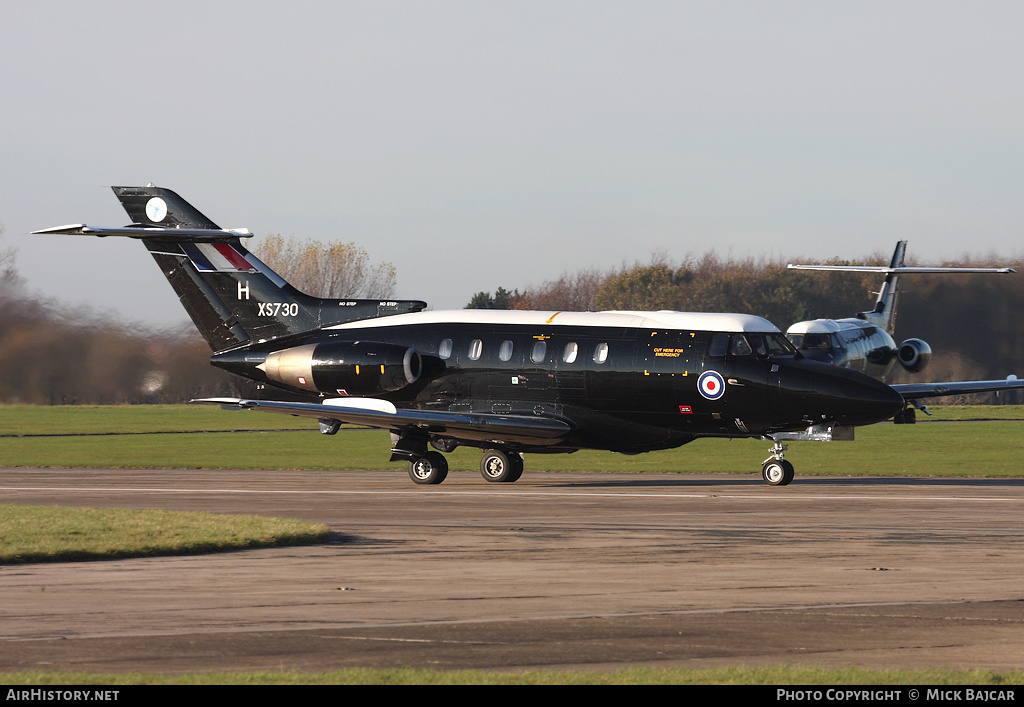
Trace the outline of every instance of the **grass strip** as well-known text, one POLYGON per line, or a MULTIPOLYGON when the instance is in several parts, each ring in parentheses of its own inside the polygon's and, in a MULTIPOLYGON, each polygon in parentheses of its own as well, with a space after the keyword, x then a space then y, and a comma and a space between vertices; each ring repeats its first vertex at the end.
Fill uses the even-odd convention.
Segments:
MULTIPOLYGON (((389 462, 390 438, 385 430, 345 430, 331 437, 315 432, 214 433, 198 435, 145 434, 110 437, 0 438, 0 458, 3 466, 18 467, 240 469, 308 469, 315 470, 382 469, 406 470, 404 464, 389 462)), ((798 442, 790 443, 786 458, 795 464, 798 476, 905 476, 1002 478, 1022 476, 1019 460, 1024 454, 1024 421, 995 421, 907 425, 879 425, 858 429, 856 442, 798 442)), ((676 449, 631 455, 589 450, 557 455, 526 454, 526 471, 591 471, 673 473, 719 473, 760 474, 760 464, 768 455, 768 441, 703 439, 676 449)), ((479 468, 480 450, 462 446, 447 456, 453 471, 475 471, 479 468)))
POLYGON ((148 510, 76 508, 0 504, 0 563, 7 564, 36 562, 71 561, 205 553, 276 546, 319 543, 330 539, 331 532, 326 525, 297 520, 254 516, 148 510))
POLYGON ((141 433, 252 430, 305 429, 316 428, 315 421, 286 415, 270 414, 256 414, 250 411, 225 411, 216 405, 93 405, 71 406, 0 405, 0 436, 19 435, 122 434, 141 433))

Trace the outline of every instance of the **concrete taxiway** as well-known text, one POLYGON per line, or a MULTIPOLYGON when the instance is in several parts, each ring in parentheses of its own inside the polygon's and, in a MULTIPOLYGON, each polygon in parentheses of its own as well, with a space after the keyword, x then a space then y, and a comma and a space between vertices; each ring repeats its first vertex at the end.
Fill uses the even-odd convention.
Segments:
POLYGON ((163 672, 266 669, 303 670, 403 666, 449 669, 590 668, 791 664, 883 668, 982 668, 1004 670, 1024 668, 1024 481, 1014 480, 820 479, 799 477, 790 487, 769 488, 757 477, 530 473, 514 484, 487 484, 475 473, 453 471, 440 487, 415 487, 402 470, 360 472, 4 469, 0 471, 0 503, 178 509, 299 517, 328 524, 339 536, 327 545, 183 557, 1 566, 0 575, 0 670, 48 669, 163 672))

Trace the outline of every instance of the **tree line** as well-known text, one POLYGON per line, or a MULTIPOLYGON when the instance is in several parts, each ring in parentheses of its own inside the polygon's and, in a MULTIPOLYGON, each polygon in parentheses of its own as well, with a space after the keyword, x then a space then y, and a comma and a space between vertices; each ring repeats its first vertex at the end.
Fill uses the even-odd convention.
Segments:
MULTIPOLYGON (((83 307, 77 309, 29 294, 17 269, 15 250, 0 248, 0 341, 0 403, 53 404, 110 404, 175 403, 203 397, 252 395, 252 383, 209 365, 210 348, 190 323, 168 329, 154 329, 141 324, 119 322, 83 307)), ((350 243, 335 243, 270 236, 253 252, 288 281, 321 297, 391 297, 395 285, 395 269, 390 263, 372 264, 366 251, 350 243)))
MULTIPOLYGON (((14 251, 0 250, 0 403, 85 404, 180 402, 199 397, 249 394, 249 383, 209 365, 210 350, 190 324, 163 331, 114 321, 85 309, 74 309, 30 295, 17 271, 14 251)), ((809 319, 847 317, 871 307, 881 278, 877 275, 786 270, 786 261, 724 258, 711 253, 674 263, 663 255, 608 271, 584 269, 538 285, 476 293, 467 307, 574 311, 627 310, 659 310, 739 312, 763 316, 784 330, 792 323, 809 319)), ((1014 275, 944 275, 903 277, 895 339, 918 337, 927 341, 936 353, 923 375, 929 381, 1002 378, 1009 374, 1024 375, 1024 318, 1018 314, 1024 299, 1024 272, 1014 275)), ((372 264, 364 250, 353 245, 290 240, 275 236, 253 251, 287 279, 313 294, 324 296, 390 297, 395 287, 395 269, 390 263, 372 264)), ((1008 261, 993 258, 956 264, 983 266, 1010 266, 1024 271, 1021 258, 1008 261)), ((885 264, 889 255, 877 254, 858 261, 830 261, 834 264, 885 264)), ((983 395, 974 402, 995 402, 993 395, 983 395)), ((898 373, 891 382, 910 380, 898 373)))

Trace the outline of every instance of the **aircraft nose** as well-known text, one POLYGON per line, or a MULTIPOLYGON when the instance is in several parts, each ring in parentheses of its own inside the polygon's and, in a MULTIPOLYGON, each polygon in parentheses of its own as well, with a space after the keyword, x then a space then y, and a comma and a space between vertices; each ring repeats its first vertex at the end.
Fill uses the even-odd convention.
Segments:
POLYGON ((844 412, 836 420, 842 424, 852 426, 874 424, 891 418, 903 409, 905 403, 901 395, 884 383, 864 374, 860 374, 855 378, 850 378, 844 381, 843 392, 846 402, 842 407, 844 412))
POLYGON ((783 404, 788 416, 806 420, 819 420, 830 419, 847 426, 859 426, 877 423, 888 419, 903 409, 904 401, 901 395, 884 383, 860 372, 825 364, 803 360, 783 367, 780 382, 783 404))

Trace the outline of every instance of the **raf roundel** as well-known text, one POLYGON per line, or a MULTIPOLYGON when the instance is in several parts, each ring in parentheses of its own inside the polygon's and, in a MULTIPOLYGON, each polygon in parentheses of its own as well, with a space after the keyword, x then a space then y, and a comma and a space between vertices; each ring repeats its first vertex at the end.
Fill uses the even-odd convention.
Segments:
POLYGON ((700 394, 707 399, 714 400, 721 398, 725 390, 725 382, 721 375, 715 371, 705 371, 699 378, 697 383, 700 394))

